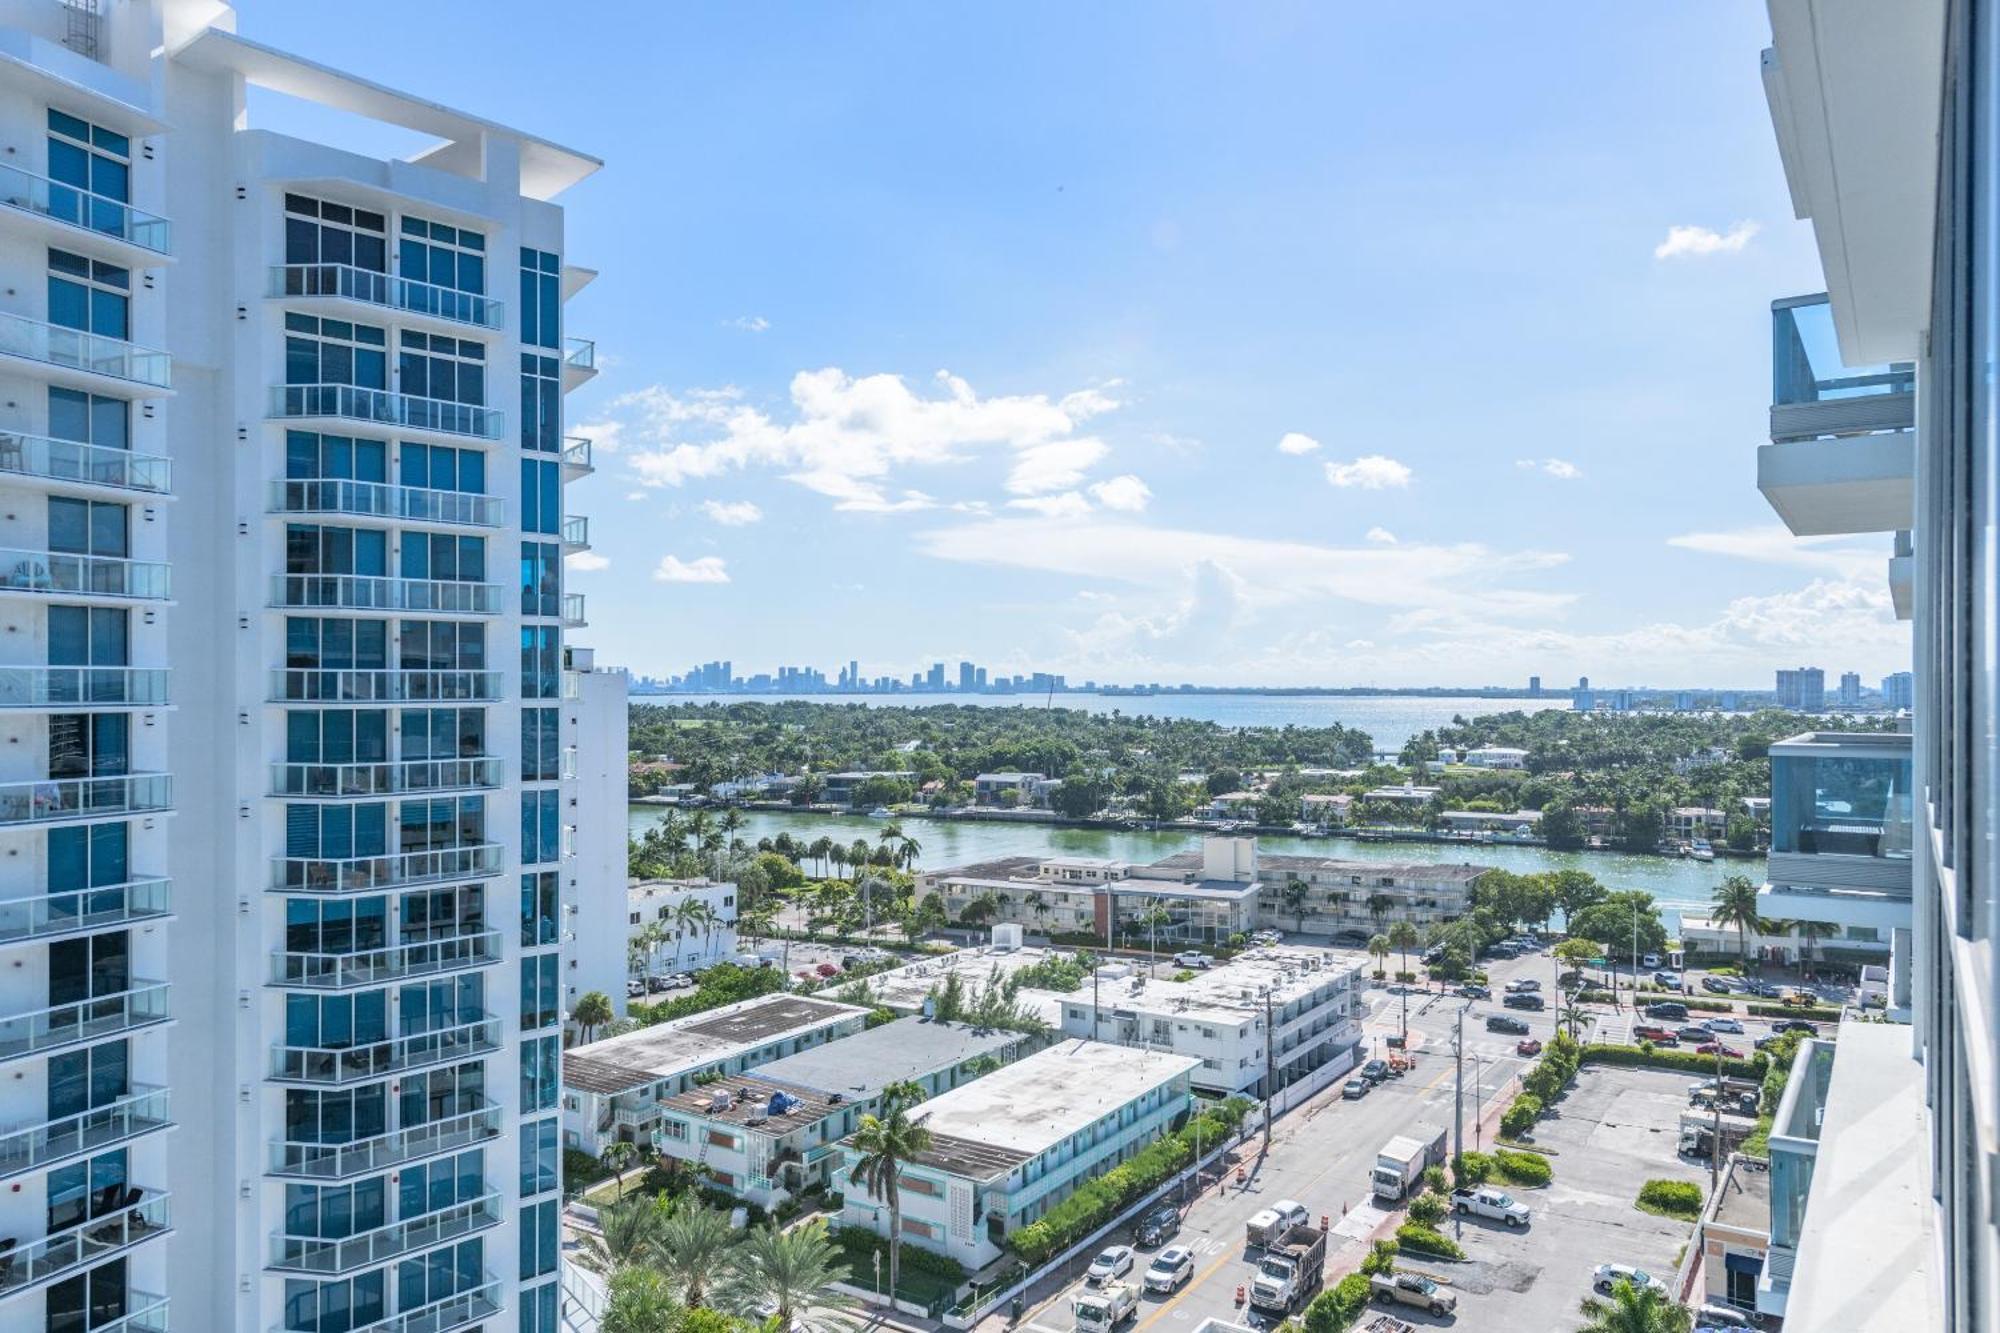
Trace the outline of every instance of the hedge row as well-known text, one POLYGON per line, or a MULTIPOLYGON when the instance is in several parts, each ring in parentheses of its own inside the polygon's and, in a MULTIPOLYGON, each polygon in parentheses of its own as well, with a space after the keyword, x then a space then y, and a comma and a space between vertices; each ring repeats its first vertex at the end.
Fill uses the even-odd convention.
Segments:
POLYGON ((1552 1180, 1552 1167, 1547 1158, 1539 1154, 1515 1150, 1499 1149, 1493 1154, 1494 1169, 1510 1183, 1533 1187, 1547 1186, 1552 1180))
POLYGON ((1411 1223, 1407 1223, 1398 1228, 1395 1236, 1402 1252, 1423 1253, 1447 1259, 1459 1260, 1464 1258, 1464 1251, 1459 1245, 1433 1228, 1411 1223))
MULTIPOLYGON (((1674 1049, 1593 1043, 1582 1047, 1581 1063, 1651 1068, 1713 1076, 1717 1067, 1717 1057, 1674 1049)), ((1722 1073, 1731 1076, 1761 1079, 1767 1060, 1762 1052, 1747 1059, 1723 1058, 1720 1062, 1722 1073)))
MULTIPOLYGON (((868 1228, 851 1226, 838 1228, 830 1233, 830 1238, 844 1253, 850 1272, 863 1275, 872 1272, 873 1255, 880 1254, 883 1273, 888 1271, 888 1240, 868 1228)), ((955 1283, 961 1283, 968 1274, 963 1265, 951 1257, 911 1244, 903 1244, 899 1261, 902 1270, 927 1274, 955 1283)))
POLYGON ((1819 1022, 1837 1021, 1842 1013, 1839 1009, 1823 1006, 1801 1007, 1770 1003, 1750 1003, 1746 1007, 1750 1014, 1763 1017, 1804 1019, 1819 1022))
POLYGON ((1666 1179, 1655 1179, 1644 1182, 1635 1205, 1642 1210, 1661 1215, 1684 1219, 1692 1219, 1700 1215, 1704 1197, 1701 1187, 1691 1182, 1666 1179))
POLYGON ((1371 1290, 1367 1276, 1359 1272, 1346 1275, 1334 1286, 1321 1291, 1306 1307, 1302 1321, 1305 1333, 1342 1333, 1356 1322, 1367 1307, 1371 1290))
POLYGON ((1668 1002, 1680 1003, 1691 1011, 1718 1013, 1734 1013, 1735 1004, 1726 1000, 1687 995, 1682 992, 1650 988, 1641 988, 1639 995, 1645 1003, 1668 1002))

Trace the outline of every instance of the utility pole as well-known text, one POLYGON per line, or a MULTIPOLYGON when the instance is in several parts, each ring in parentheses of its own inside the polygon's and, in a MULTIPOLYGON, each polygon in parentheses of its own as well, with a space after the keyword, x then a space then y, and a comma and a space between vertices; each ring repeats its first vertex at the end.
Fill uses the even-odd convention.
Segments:
POLYGON ((1454 1138, 1455 1152, 1453 1163, 1455 1169, 1463 1160, 1463 1107, 1462 1102, 1463 1080, 1463 1020, 1470 1003, 1458 1009, 1455 1019, 1454 1048, 1455 1076, 1454 1111, 1454 1138))
POLYGON ((1482 1138, 1483 1102, 1481 1076, 1481 1059, 1476 1052, 1474 1056, 1475 1086, 1474 1109, 1475 1145, 1476 1150, 1482 1146, 1482 1138))
POLYGON ((1722 1142, 1722 1130, 1721 1111, 1724 1086, 1723 1061, 1721 1034, 1715 1034, 1716 1081, 1715 1092, 1712 1103, 1714 1110, 1711 1149, 1711 1196, 1719 1186, 1722 1142))

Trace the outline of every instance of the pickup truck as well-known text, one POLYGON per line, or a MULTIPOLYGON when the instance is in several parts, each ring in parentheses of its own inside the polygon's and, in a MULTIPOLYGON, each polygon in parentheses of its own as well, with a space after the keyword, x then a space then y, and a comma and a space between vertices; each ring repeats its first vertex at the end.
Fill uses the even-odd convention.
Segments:
POLYGON ((1461 1215, 1482 1217, 1500 1221, 1510 1228, 1524 1226, 1530 1219, 1530 1209, 1505 1192, 1487 1187, 1475 1187, 1456 1190, 1451 1197, 1452 1208, 1461 1215))
POLYGON ((1370 1294, 1376 1301, 1408 1305, 1425 1310, 1436 1317, 1455 1311, 1456 1295, 1444 1289, 1431 1279, 1414 1273, 1377 1274, 1370 1277, 1370 1294))
POLYGON ((1281 1320, 1303 1308, 1320 1286, 1327 1245, 1327 1231, 1316 1227, 1301 1226, 1292 1230, 1284 1239, 1267 1247, 1251 1285, 1248 1304, 1254 1309, 1281 1320))
POLYGON ((1308 1210, 1303 1204, 1293 1200, 1282 1199, 1253 1215, 1246 1224, 1246 1245, 1255 1248, 1266 1247, 1284 1239, 1295 1229, 1305 1225, 1309 1220, 1308 1210))
POLYGON ((1087 1289, 1079 1292, 1072 1301, 1072 1313, 1076 1328, 1087 1333, 1108 1333, 1136 1315, 1139 1299, 1130 1284, 1114 1282, 1096 1290, 1087 1289))

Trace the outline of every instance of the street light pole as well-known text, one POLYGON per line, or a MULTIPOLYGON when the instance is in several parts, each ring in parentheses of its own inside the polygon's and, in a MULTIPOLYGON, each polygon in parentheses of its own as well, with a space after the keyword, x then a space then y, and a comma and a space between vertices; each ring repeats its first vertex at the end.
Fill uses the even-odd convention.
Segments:
POLYGON ((1455 1071, 1454 1114, 1454 1141, 1455 1147, 1454 1168, 1463 1160, 1463 1107, 1462 1103, 1463 1065, 1463 1020, 1470 1003, 1459 1008, 1455 1017, 1454 1049, 1455 1071))

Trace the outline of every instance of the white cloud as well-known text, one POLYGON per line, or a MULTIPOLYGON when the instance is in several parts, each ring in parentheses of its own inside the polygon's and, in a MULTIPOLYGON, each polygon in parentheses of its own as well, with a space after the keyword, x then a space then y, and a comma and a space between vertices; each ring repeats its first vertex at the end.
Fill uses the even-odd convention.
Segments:
POLYGON ((671 554, 662 557, 652 576, 655 581, 671 583, 718 584, 730 582, 724 559, 716 556, 703 556, 686 562, 671 554))
POLYGON ((1668 538, 1667 545, 1677 548, 1826 573, 1848 581, 1882 577, 1884 555, 1881 550, 1841 544, 1843 537, 1796 538, 1781 523, 1717 532, 1693 532, 1668 538))
POLYGON ((770 327, 769 321, 761 316, 755 315, 739 316, 732 320, 726 321, 726 326, 742 331, 752 333, 761 333, 767 331, 770 327))
POLYGON ((1550 457, 1537 460, 1530 458, 1516 459, 1516 467, 1525 470, 1538 470, 1556 479, 1571 480, 1582 477, 1581 470, 1571 462, 1559 458, 1550 457))
POLYGON ((597 572, 609 567, 611 562, 608 558, 594 551, 580 551, 565 556, 565 567, 570 570, 581 572, 597 572))
POLYGON ((1670 227, 1665 240, 1655 247, 1653 254, 1656 260, 1740 253, 1760 230, 1760 224, 1750 220, 1737 221, 1725 233, 1697 225, 1678 225, 1670 227))
POLYGON ((700 509, 711 521, 724 526, 743 526, 757 523, 764 517, 763 512, 759 506, 749 501, 719 501, 710 499, 702 501, 700 509))
POLYGON ((1016 499, 1008 502, 1008 507, 1028 510, 1052 519, 1069 519, 1080 518, 1092 513, 1092 505, 1084 495, 1074 490, 1053 495, 1016 499))
POLYGON ((1092 496, 1107 509, 1124 512, 1139 512, 1146 509, 1152 497, 1152 493, 1144 481, 1135 475, 1125 474, 1093 484, 1089 489, 1092 496))
POLYGON ((1289 432, 1282 436, 1277 446, 1279 452, 1290 455, 1305 455, 1320 449, 1320 442, 1312 437, 1296 432, 1289 432))
POLYGON ((745 403, 735 388, 679 393, 656 386, 617 398, 611 406, 636 446, 626 451, 638 480, 649 487, 672 487, 749 468, 777 469, 786 479, 831 499, 838 509, 880 513, 932 507, 936 502, 921 492, 892 487, 892 478, 906 469, 962 463, 982 455, 997 455, 1007 463, 1005 490, 1019 497, 1076 489, 1110 447, 1081 429, 1085 422, 1119 408, 1115 382, 1078 390, 1054 399, 1043 393, 980 397, 965 380, 941 370, 935 377, 936 395, 922 396, 896 374, 851 377, 836 367, 794 375, 788 412, 777 416, 745 403))
POLYGON ((1399 542, 1395 534, 1386 529, 1379 526, 1369 528, 1365 535, 1365 539, 1370 542, 1386 545, 1394 545, 1399 542))
POLYGON ((1403 463, 1382 455, 1364 455, 1350 462, 1341 463, 1329 462, 1323 466, 1328 483, 1339 488, 1356 488, 1373 490, 1407 487, 1412 479, 1412 470, 1403 463))

